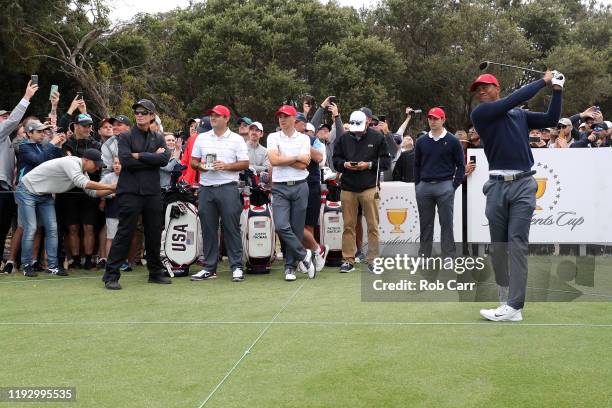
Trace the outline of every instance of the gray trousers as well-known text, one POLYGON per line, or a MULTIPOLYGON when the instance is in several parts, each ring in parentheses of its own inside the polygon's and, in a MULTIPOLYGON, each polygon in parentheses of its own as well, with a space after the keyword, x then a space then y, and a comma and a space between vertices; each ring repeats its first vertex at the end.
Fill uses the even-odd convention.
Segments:
POLYGON ((533 177, 527 177, 514 181, 506 181, 488 180, 483 186, 483 192, 486 196, 486 208, 485 213, 488 220, 492 246, 492 261, 495 272, 496 281, 499 286, 509 287, 508 305, 516 309, 522 309, 525 301, 528 267, 528 249, 531 220, 536 206, 536 199, 537 183, 533 177))
POLYGON ((204 270, 215 273, 219 259, 219 217, 221 217, 223 228, 223 234, 231 270, 242 268, 243 252, 240 228, 240 217, 242 210, 240 195, 236 184, 232 183, 216 187, 201 186, 199 194, 199 205, 198 212, 202 228, 203 242, 203 255, 205 264, 204 270))
POLYGON ((306 255, 306 251, 302 243, 309 190, 306 182, 291 186, 275 183, 273 183, 272 190, 273 199, 272 201, 273 217, 276 231, 284 245, 284 250, 285 268, 290 268, 295 269, 297 265, 306 255))
POLYGON ((431 256, 434 230, 435 212, 437 206, 441 230, 441 242, 442 256, 454 256, 456 251, 453 228, 453 216, 455 189, 451 180, 434 183, 422 181, 415 186, 417 204, 419 213, 420 229, 420 245, 419 254, 427 257, 431 256))

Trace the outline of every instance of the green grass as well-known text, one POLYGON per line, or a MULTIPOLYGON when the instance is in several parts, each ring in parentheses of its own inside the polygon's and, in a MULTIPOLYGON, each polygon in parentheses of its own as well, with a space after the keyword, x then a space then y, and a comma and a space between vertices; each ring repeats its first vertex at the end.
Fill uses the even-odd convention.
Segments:
MULTIPOLYGON (((21 275, 0 275, 0 386, 76 386, 77 402, 48 406, 83 407, 199 407, 218 385, 205 407, 524 407, 612 407, 612 347, 612 302, 528 303, 522 323, 492 323, 481 320, 477 311, 494 303, 450 302, 362 302, 360 272, 339 275, 335 269, 326 269, 313 281, 300 274, 296 283, 283 282, 278 268, 270 275, 248 276, 243 283, 232 283, 225 265, 216 281, 191 282, 186 278, 176 278, 171 286, 148 285, 143 269, 122 275, 123 291, 104 291, 99 272, 74 271, 68 278, 42 276, 27 280, 21 275)), ((595 282, 606 282, 612 274, 612 260, 604 258, 597 260, 595 282)), ((19 403, 17 407, 41 407, 37 404, 19 403)), ((541 267, 542 262, 532 259, 531 268, 541 267)))

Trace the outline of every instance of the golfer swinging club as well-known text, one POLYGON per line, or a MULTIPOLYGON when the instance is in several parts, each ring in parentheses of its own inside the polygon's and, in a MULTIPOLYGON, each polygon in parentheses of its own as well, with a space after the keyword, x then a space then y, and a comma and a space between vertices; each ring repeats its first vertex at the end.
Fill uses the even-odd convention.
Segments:
POLYGON ((480 75, 471 85, 470 89, 481 103, 472 111, 471 118, 474 126, 480 136, 489 165, 490 179, 483 185, 483 192, 486 196, 486 216, 488 220, 493 252, 492 261, 499 290, 500 306, 495 309, 484 309, 479 312, 484 318, 494 321, 521 321, 527 284, 529 231, 532 217, 536 204, 537 181, 532 177, 536 172, 531 170, 534 160, 529 144, 529 129, 555 126, 560 117, 562 105, 562 90, 565 79, 563 75, 556 71, 547 71, 542 78, 525 86, 506 97, 500 99, 500 86, 496 77, 490 74, 480 75), (516 107, 529 100, 548 84, 552 85, 553 94, 547 113, 527 111, 516 107))

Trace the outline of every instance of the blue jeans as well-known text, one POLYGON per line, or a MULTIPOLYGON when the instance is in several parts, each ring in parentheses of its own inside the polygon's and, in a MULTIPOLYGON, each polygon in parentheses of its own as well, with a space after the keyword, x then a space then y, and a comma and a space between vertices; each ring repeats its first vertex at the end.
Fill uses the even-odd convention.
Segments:
POLYGON ((58 234, 55 210, 53 197, 49 194, 43 195, 36 195, 28 192, 21 183, 16 187, 15 200, 18 206, 18 215, 20 224, 24 229, 21 247, 21 262, 24 267, 32 264, 32 258, 33 244, 37 226, 37 214, 44 227, 45 231, 45 247, 49 268, 54 268, 58 267, 57 258, 58 234))

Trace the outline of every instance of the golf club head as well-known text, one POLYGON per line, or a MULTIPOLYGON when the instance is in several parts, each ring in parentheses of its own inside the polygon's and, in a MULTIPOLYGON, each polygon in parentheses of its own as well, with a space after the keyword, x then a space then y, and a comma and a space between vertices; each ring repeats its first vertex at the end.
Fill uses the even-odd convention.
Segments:
POLYGON ((479 68, 480 70, 484 70, 488 68, 490 62, 488 61, 484 61, 480 63, 479 68))

